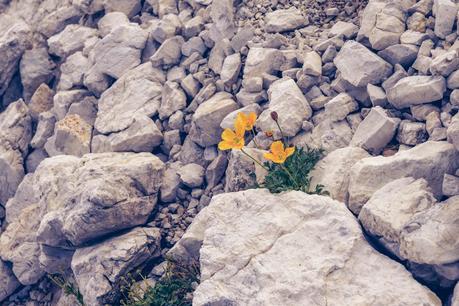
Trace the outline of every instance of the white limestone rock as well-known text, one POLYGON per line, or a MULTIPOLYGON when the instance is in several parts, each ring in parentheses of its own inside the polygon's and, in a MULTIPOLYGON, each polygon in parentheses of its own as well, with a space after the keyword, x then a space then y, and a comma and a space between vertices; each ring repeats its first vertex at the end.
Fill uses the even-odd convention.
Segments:
POLYGON ((307 25, 307 20, 302 14, 300 10, 294 7, 287 9, 279 9, 272 12, 266 14, 265 19, 265 28, 267 32, 272 33, 278 33, 295 30, 296 29, 307 25))

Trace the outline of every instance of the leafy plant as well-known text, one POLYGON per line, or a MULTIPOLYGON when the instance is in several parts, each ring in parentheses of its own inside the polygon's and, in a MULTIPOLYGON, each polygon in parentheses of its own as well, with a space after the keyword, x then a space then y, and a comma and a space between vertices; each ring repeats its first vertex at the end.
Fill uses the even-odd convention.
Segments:
POLYGON ((290 190, 297 190, 302 192, 326 195, 328 192, 324 191, 322 185, 317 185, 314 191, 310 192, 310 172, 321 158, 323 154, 323 150, 307 148, 305 151, 303 148, 297 148, 291 156, 286 159, 285 163, 271 163, 265 162, 264 166, 268 169, 268 173, 265 178, 264 183, 259 187, 267 188, 272 193, 278 193, 290 190))
POLYGON ((59 287, 62 289, 65 295, 73 295, 81 306, 85 306, 83 299, 83 296, 76 285, 71 282, 63 277, 62 275, 58 274, 53 274, 55 275, 48 274, 48 278, 53 282, 59 287))
POLYGON ((124 306, 191 306, 192 304, 191 300, 187 296, 193 292, 194 288, 193 284, 199 282, 199 270, 196 264, 192 264, 191 266, 186 266, 173 262, 169 261, 166 267, 165 272, 161 279, 152 287, 146 289, 141 296, 131 290, 128 294, 128 298, 120 304, 124 306))

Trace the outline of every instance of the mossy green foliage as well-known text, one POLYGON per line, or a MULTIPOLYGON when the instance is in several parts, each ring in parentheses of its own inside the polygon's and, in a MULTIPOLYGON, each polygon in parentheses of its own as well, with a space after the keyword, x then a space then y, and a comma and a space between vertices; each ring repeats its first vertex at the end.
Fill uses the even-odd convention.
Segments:
POLYGON ((316 186, 314 190, 310 192, 310 173, 317 163, 323 156, 323 151, 318 149, 310 149, 296 148, 295 152, 286 160, 284 164, 266 163, 263 165, 268 169, 268 173, 265 178, 264 182, 260 187, 268 189, 271 193, 279 193, 284 191, 295 190, 311 194, 321 194, 325 195, 329 193, 324 191, 322 185, 316 186))
POLYGON ((135 297, 131 294, 127 295, 131 297, 126 301, 122 302, 122 305, 127 306, 191 306, 193 301, 186 296, 190 294, 194 291, 193 284, 199 282, 199 270, 196 265, 188 266, 184 266, 169 262, 164 275, 155 285, 144 292, 143 297, 135 297))

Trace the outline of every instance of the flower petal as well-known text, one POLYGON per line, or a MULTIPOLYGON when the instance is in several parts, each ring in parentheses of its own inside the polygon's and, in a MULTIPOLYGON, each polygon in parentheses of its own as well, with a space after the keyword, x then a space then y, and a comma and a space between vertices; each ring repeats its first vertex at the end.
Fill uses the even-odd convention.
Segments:
POLYGON ((276 159, 274 155, 271 153, 264 153, 264 155, 263 155, 265 159, 273 161, 271 160, 276 159))
POLYGON ((253 128, 253 126, 255 123, 257 119, 257 116, 255 112, 251 112, 250 114, 249 112, 248 119, 249 123, 253 128))
POLYGON ((226 150, 232 149, 232 145, 228 142, 224 141, 221 141, 218 145, 219 150, 223 151, 226 150))
POLYGON ((233 138, 237 135, 232 130, 227 128, 228 129, 226 129, 222 132, 222 136, 221 136, 223 140, 230 140, 235 139, 233 138))
POLYGON ((239 137, 243 137, 245 134, 245 122, 241 119, 237 119, 235 123, 235 135, 239 137))
POLYGON ((276 141, 272 143, 270 148, 272 153, 275 155, 279 155, 283 153, 284 151, 284 144, 280 141, 276 141))
POLYGON ((285 150, 286 153, 286 157, 288 157, 292 155, 295 151, 295 147, 290 147, 285 150))

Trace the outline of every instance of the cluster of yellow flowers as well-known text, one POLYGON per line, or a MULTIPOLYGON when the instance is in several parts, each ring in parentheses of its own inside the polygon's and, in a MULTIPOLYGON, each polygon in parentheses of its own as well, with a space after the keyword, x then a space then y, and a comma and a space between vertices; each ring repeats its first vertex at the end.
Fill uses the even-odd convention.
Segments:
MULTIPOLYGON (((234 125, 234 130, 230 129, 225 129, 222 134, 222 140, 218 145, 218 149, 223 150, 238 149, 261 165, 261 164, 243 150, 245 143, 245 135, 247 131, 251 132, 255 138, 254 126, 257 119, 256 113, 252 112, 248 114, 241 112, 237 115, 234 125)), ((270 147, 270 152, 264 154, 264 158, 278 164, 283 164, 287 159, 290 156, 294 153, 296 147, 288 147, 287 149, 282 141, 274 141, 270 147)), ((277 113, 272 113, 271 116, 273 120, 277 123, 277 113)), ((272 132, 268 132, 267 135, 272 137, 272 132)), ((255 145, 259 147, 253 138, 255 145)))

